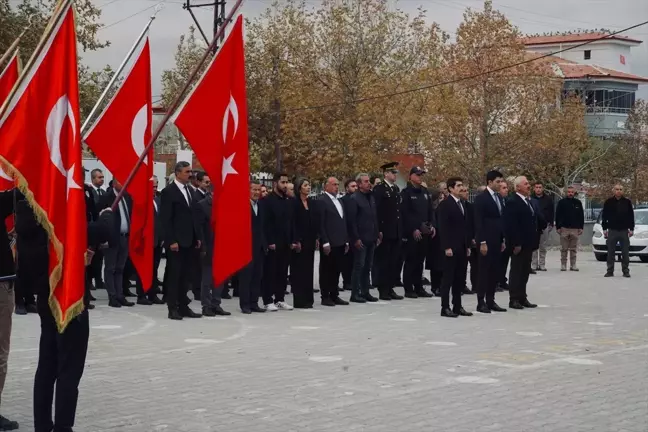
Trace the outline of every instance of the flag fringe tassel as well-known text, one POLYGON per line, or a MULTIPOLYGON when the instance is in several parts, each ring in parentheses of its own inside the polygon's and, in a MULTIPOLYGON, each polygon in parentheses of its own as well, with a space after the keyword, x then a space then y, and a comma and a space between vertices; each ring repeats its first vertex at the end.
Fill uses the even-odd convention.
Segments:
POLYGON ((37 222, 45 230, 52 245, 55 251, 58 262, 53 269, 49 278, 50 289, 48 302, 56 323, 59 333, 63 333, 70 322, 84 311, 85 306, 83 297, 72 305, 64 314, 58 301, 54 294, 56 287, 61 280, 63 263, 64 249, 63 245, 56 236, 53 225, 48 218, 46 212, 36 201, 33 194, 29 189, 27 181, 23 175, 6 159, 0 155, 0 162, 4 167, 7 174, 13 177, 18 188, 25 197, 33 211, 37 222))

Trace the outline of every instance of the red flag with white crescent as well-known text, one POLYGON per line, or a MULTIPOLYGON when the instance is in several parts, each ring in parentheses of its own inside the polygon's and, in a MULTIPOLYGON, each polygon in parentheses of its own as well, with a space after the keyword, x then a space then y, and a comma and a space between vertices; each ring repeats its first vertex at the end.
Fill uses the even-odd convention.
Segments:
POLYGON ((218 285, 250 262, 252 254, 251 213, 249 190, 249 170, 247 114, 243 32, 243 17, 239 16, 229 36, 176 116, 174 122, 190 144, 200 162, 211 178, 214 190, 211 222, 214 233, 213 266, 214 283, 218 285), (218 128, 209 127, 215 124, 218 128))
POLYGON ((8 173, 12 174, 34 211, 36 218, 48 234, 50 243, 49 264, 50 295, 49 301, 58 329, 62 332, 70 321, 84 309, 85 267, 85 254, 87 247, 87 230, 79 122, 79 106, 76 32, 72 0, 62 2, 52 18, 44 39, 0 112, 0 161, 8 173))
MULTIPOLYGON (((100 116, 85 136, 85 141, 96 155, 119 182, 123 185, 145 148, 151 137, 152 109, 150 53, 148 37, 146 38, 135 55, 131 68, 125 74, 122 84, 100 116)), ((153 149, 150 149, 142 165, 137 171, 127 190, 133 201, 129 241, 129 256, 139 275, 145 291, 152 286, 154 238, 153 226, 154 210, 153 197, 153 149)))

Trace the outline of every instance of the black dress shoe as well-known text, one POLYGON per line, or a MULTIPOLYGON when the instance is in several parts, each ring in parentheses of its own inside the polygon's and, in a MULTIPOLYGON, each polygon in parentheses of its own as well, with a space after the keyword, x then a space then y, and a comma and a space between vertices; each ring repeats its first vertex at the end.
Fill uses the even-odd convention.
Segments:
POLYGON ((454 313, 460 316, 469 317, 469 316, 473 316, 473 313, 466 311, 462 306, 461 308, 453 310, 454 313))
POLYGON ((499 285, 498 283, 498 288, 499 288, 504 291, 505 291, 509 290, 509 286, 508 283, 500 283, 499 285))
POLYGON ((187 306, 180 309, 179 312, 182 317, 193 318, 200 318, 203 316, 202 315, 193 311, 187 306))
POLYGON ((168 313, 168 319, 173 320, 183 320, 183 316, 176 310, 170 310, 168 313))
POLYGON ((117 308, 121 308, 122 306, 120 302, 116 299, 110 299, 109 302, 109 307, 117 308))
POLYGON ((151 305, 153 304, 149 299, 145 297, 140 297, 142 298, 138 298, 137 303, 139 305, 151 305))
POLYGON ((521 310, 525 308, 520 303, 519 301, 510 301, 509 304, 509 308, 521 310))
POLYGON ((471 295, 476 293, 476 292, 471 290, 466 287, 462 290, 462 294, 467 295, 471 295))
POLYGON ((96 301, 96 298, 91 294, 88 295, 90 301, 96 301))
POLYGON ((399 295, 392 289, 391 291, 390 289, 389 295, 392 300, 403 300, 404 298, 403 296, 399 295))
POLYGON ((266 311, 266 310, 262 308, 257 305, 253 305, 250 309, 252 312, 261 313, 265 313, 266 311))
POLYGON ((533 269, 531 269, 529 273, 532 274, 537 274, 537 271, 533 269))
POLYGON ((252 314, 252 313, 251 309, 247 308, 242 308, 241 311, 243 314, 252 314))
POLYGON ((416 293, 417 296, 423 298, 429 298, 434 297, 434 295, 428 292, 423 289, 424 290, 417 290, 416 293))
POLYGON ((441 311, 441 316, 443 317, 456 318, 459 316, 453 312, 450 308, 443 308, 441 311))
POLYGON ((350 299, 350 302, 357 303, 365 303, 367 302, 365 298, 361 297, 357 297, 352 295, 350 299))
POLYGON ((417 299, 418 297, 418 296, 415 292, 411 291, 407 291, 406 293, 405 291, 405 297, 408 298, 413 299, 417 299))
POLYGON ((321 291, 319 289, 315 288, 313 289, 313 293, 318 293, 321 291))
POLYGON ((124 298, 122 298, 118 299, 118 301, 121 305, 126 307, 130 307, 134 306, 134 303, 129 301, 124 298))
POLYGON ((88 310, 92 310, 95 309, 95 305, 91 303, 88 303, 86 307, 88 310))
POLYGON ((333 301, 335 304, 336 305, 349 305, 349 302, 346 301, 338 297, 337 297, 333 299, 333 301))
POLYGON ((156 296, 149 297, 149 302, 150 300, 152 304, 160 305, 166 303, 161 299, 155 295, 156 296))
POLYGON ((379 300, 390 301, 392 300, 390 296, 387 294, 386 294, 383 293, 378 296, 379 300))
POLYGON ((208 307, 203 307, 202 310, 202 315, 206 317, 215 317, 216 315, 216 314, 212 308, 208 307))
POLYGON ((629 278, 631 277, 630 273, 623 273, 623 277, 625 278, 629 278))
POLYGON ((614 277, 614 273, 612 272, 605 272, 607 273, 603 276, 607 278, 608 277, 614 277))
POLYGON ((363 296, 363 298, 368 302, 378 302, 378 298, 375 297, 368 293, 363 296))
POLYGON ((212 309, 215 313, 216 315, 221 316, 230 316, 231 314, 230 312, 226 311, 219 305, 217 306, 213 306, 212 309))
POLYGON ((501 307, 494 302, 490 304, 489 303, 488 307, 491 311, 498 312, 504 312, 508 311, 504 308, 501 307))
POLYGON ((321 300, 321 305, 324 306, 334 307, 336 305, 334 301, 332 299, 328 298, 325 298, 321 300))
POLYGON ((491 313, 491 309, 487 306, 485 304, 481 304, 477 306, 476 311, 482 313, 489 314, 491 313))
POLYGON ((133 292, 128 289, 124 289, 123 292, 124 297, 138 297, 133 292))
POLYGON ((222 299, 232 299, 232 296, 228 293, 230 292, 223 292, 221 296, 222 299))
POLYGON ((425 285, 431 285, 431 283, 429 279, 425 277, 423 277, 422 280, 422 284, 425 285))
POLYGON ((38 313, 37 308, 35 304, 27 304, 25 307, 27 313, 38 313))
POLYGON ((9 431, 16 430, 20 427, 19 426, 18 422, 9 420, 3 416, 0 415, 0 431, 9 431))
POLYGON ((524 307, 527 308, 535 308, 538 306, 535 304, 533 304, 528 301, 528 299, 526 299, 519 303, 524 307))

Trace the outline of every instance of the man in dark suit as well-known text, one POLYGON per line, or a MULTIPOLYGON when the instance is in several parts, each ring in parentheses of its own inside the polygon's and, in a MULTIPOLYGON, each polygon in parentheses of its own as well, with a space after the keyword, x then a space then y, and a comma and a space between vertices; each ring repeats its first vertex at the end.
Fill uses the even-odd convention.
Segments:
POLYGON ((463 186, 463 180, 458 177, 452 177, 446 181, 450 196, 440 203, 438 209, 438 223, 441 248, 444 254, 444 263, 441 290, 442 303, 441 316, 455 318, 459 316, 472 316, 472 313, 466 311, 462 306, 461 294, 465 281, 465 266, 470 253, 469 233, 466 218, 466 210, 461 198, 463 186), (450 310, 450 293, 451 289, 453 308, 450 310))
POLYGON ((175 180, 163 190, 161 200, 161 216, 163 227, 167 261, 166 294, 167 305, 169 310, 168 318, 174 320, 181 320, 185 317, 192 318, 198 318, 203 315, 194 312, 189 308, 188 287, 192 277, 190 272, 196 267, 192 260, 195 256, 195 250, 201 247, 201 235, 199 228, 194 219, 193 207, 195 198, 189 186, 189 178, 191 174, 191 169, 188 162, 181 161, 175 165, 175 180))
POLYGON ((498 171, 493 170, 488 172, 486 176, 487 185, 485 190, 476 197, 474 202, 475 218, 475 238, 478 248, 478 280, 478 304, 477 311, 482 313, 505 312, 506 310, 495 303, 495 294, 501 271, 502 253, 505 249, 503 217, 503 204, 499 194, 500 185, 503 181, 503 175, 498 171))
POLYGON ((346 257, 349 251, 349 243, 346 224, 347 218, 342 202, 337 198, 339 190, 339 181, 334 177, 328 178, 324 187, 324 193, 318 198, 321 203, 320 232, 320 251, 319 280, 321 291, 321 304, 325 306, 348 305, 348 303, 339 297, 338 284, 340 276, 344 269, 346 257))
MULTIPOLYGON (((501 292, 508 290, 508 278, 507 276, 511 252, 505 237, 505 248, 501 255, 501 267, 498 279, 498 285, 496 291, 501 292)), ((499 195, 503 213, 506 206, 509 195, 509 183, 505 178, 500 184, 499 195)), ((504 231, 504 237, 506 234, 504 229, 504 231)))
POLYGON ((356 181, 358 185, 358 189, 349 200, 347 226, 354 258, 352 277, 352 292, 350 300, 357 303, 376 302, 379 300, 370 294, 370 283, 369 279, 375 248, 380 244, 381 236, 378 227, 378 221, 375 202, 371 190, 372 186, 368 174, 362 173, 356 176, 356 181))
POLYGON ((261 185, 256 181, 250 181, 250 188, 251 221, 252 239, 252 261, 239 273, 239 302, 242 313, 249 314, 253 312, 262 313, 266 311, 264 308, 259 307, 258 302, 261 292, 261 284, 263 276, 264 261, 268 247, 264 230, 264 216, 259 202, 261 191, 261 185))
MULTIPOLYGON (((342 272, 343 286, 339 291, 351 290, 351 281, 353 265, 353 254, 350 250, 347 254, 345 254, 342 272)), ((351 196, 356 192, 358 187, 355 179, 348 179, 345 183, 345 195, 339 198, 341 203, 342 203, 345 214, 348 214, 348 207, 351 196)))
MULTIPOLYGON (((194 205, 196 205, 210 194, 211 188, 211 184, 210 177, 203 171, 196 171, 198 170, 192 172, 189 186, 193 193, 194 205)), ((195 300, 202 301, 202 288, 203 260, 204 256, 201 251, 205 249, 203 244, 203 248, 194 250, 194 254, 192 261, 194 265, 194 269, 191 273, 191 289, 195 300)), ((198 213, 195 215, 200 215, 197 208, 193 210, 198 213)))
MULTIPOLYGON (((98 208, 101 200, 106 193, 103 187, 105 179, 102 170, 96 168, 91 171, 91 186, 87 187, 90 192, 96 208, 98 208)), ((95 253, 89 270, 94 281, 94 287, 98 289, 104 288, 104 285, 102 271, 104 259, 103 250, 98 248, 95 253)))
MULTIPOLYGON (((469 245, 471 250, 467 262, 470 266, 470 271, 468 274, 468 268, 465 269, 466 277, 464 281, 464 285, 462 291, 464 295, 476 294, 478 290, 478 263, 477 244, 475 240, 475 215, 474 204, 470 202, 468 188, 464 184, 461 194, 464 206, 466 210, 466 215, 468 234, 469 245), (468 275, 471 283, 471 288, 468 288, 467 283, 468 275)), ((480 186, 477 190, 478 194, 484 191, 485 186, 480 186)))
MULTIPOLYGON (((124 306, 130 307, 135 304, 125 299, 124 293, 123 282, 124 271, 128 257, 128 253, 130 230, 130 216, 132 213, 132 200, 126 193, 123 198, 119 202, 115 210, 113 220, 113 229, 108 244, 108 248, 104 250, 105 263, 104 274, 105 285, 109 296, 109 306, 117 308, 124 306)), ((117 195, 121 190, 122 186, 117 179, 113 179, 112 183, 112 187, 102 198, 100 202, 100 209, 105 209, 111 207, 117 195)))
POLYGON ((507 245, 511 250, 511 265, 509 287, 510 302, 508 306, 514 309, 533 308, 538 306, 529 302, 526 291, 531 267, 532 252, 536 249, 538 232, 537 213, 534 209, 529 197, 531 187, 526 177, 520 176, 515 179, 514 184, 516 194, 510 197, 504 210, 504 220, 507 245))
POLYGON ((293 310, 292 306, 285 302, 285 295, 288 277, 288 267, 292 250, 300 247, 295 241, 293 203, 287 194, 288 176, 284 173, 276 173, 273 178, 273 191, 260 202, 264 216, 264 225, 265 233, 268 244, 268 251, 264 267, 264 283, 262 295, 266 311, 293 310))
POLYGON ((400 189, 395 183, 398 172, 398 162, 392 162, 380 166, 384 174, 384 181, 374 187, 373 194, 376 202, 379 225, 379 230, 383 236, 381 245, 376 249, 374 267, 378 267, 382 270, 377 274, 378 278, 371 281, 379 288, 379 299, 384 300, 403 300, 402 296, 395 293, 394 288, 400 279, 399 257, 401 253, 401 244, 403 233, 401 215, 401 200, 400 189))
POLYGON ((160 293, 159 287, 161 283, 158 275, 164 242, 164 237, 163 224, 161 218, 161 197, 158 191, 158 181, 156 176, 153 176, 153 181, 154 197, 153 201, 154 209, 154 252, 153 283, 153 288, 155 295, 160 293))

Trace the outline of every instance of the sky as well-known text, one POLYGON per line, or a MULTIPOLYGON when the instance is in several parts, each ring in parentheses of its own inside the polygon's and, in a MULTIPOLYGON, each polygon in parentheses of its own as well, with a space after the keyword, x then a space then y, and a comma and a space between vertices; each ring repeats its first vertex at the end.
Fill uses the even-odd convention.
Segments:
MULTIPOLYGON (((528 34, 579 29, 607 28, 614 31, 648 20, 648 1, 642 0, 495 0, 493 5, 502 12, 524 33, 528 34)), ((148 20, 159 0, 92 0, 102 11, 101 22, 107 26, 99 31, 100 38, 109 40, 112 46, 95 52, 81 53, 84 62, 93 68, 100 69, 106 64, 117 67, 148 20)), ((174 55, 180 36, 187 31, 192 22, 191 15, 183 8, 184 0, 167 0, 163 9, 159 12, 150 32, 154 102, 161 92, 160 76, 163 70, 174 66, 174 55)), ((454 34, 466 7, 482 8, 483 0, 394 0, 395 6, 413 15, 420 6, 427 10, 427 20, 437 22, 446 31, 454 34)), ((632 73, 648 77, 648 24, 623 34, 645 41, 641 46, 632 49, 632 73)), ((248 19, 257 16, 271 5, 271 0, 244 0, 241 11, 248 19)), ((213 7, 192 9, 206 33, 212 28, 213 7)), ((640 87, 640 97, 648 100, 648 84, 640 87)), ((308 4, 318 7, 319 0, 307 0, 308 4)), ((211 3, 211 0, 196 0, 191 3, 211 3)), ((228 0, 230 6, 235 2, 228 0)))

